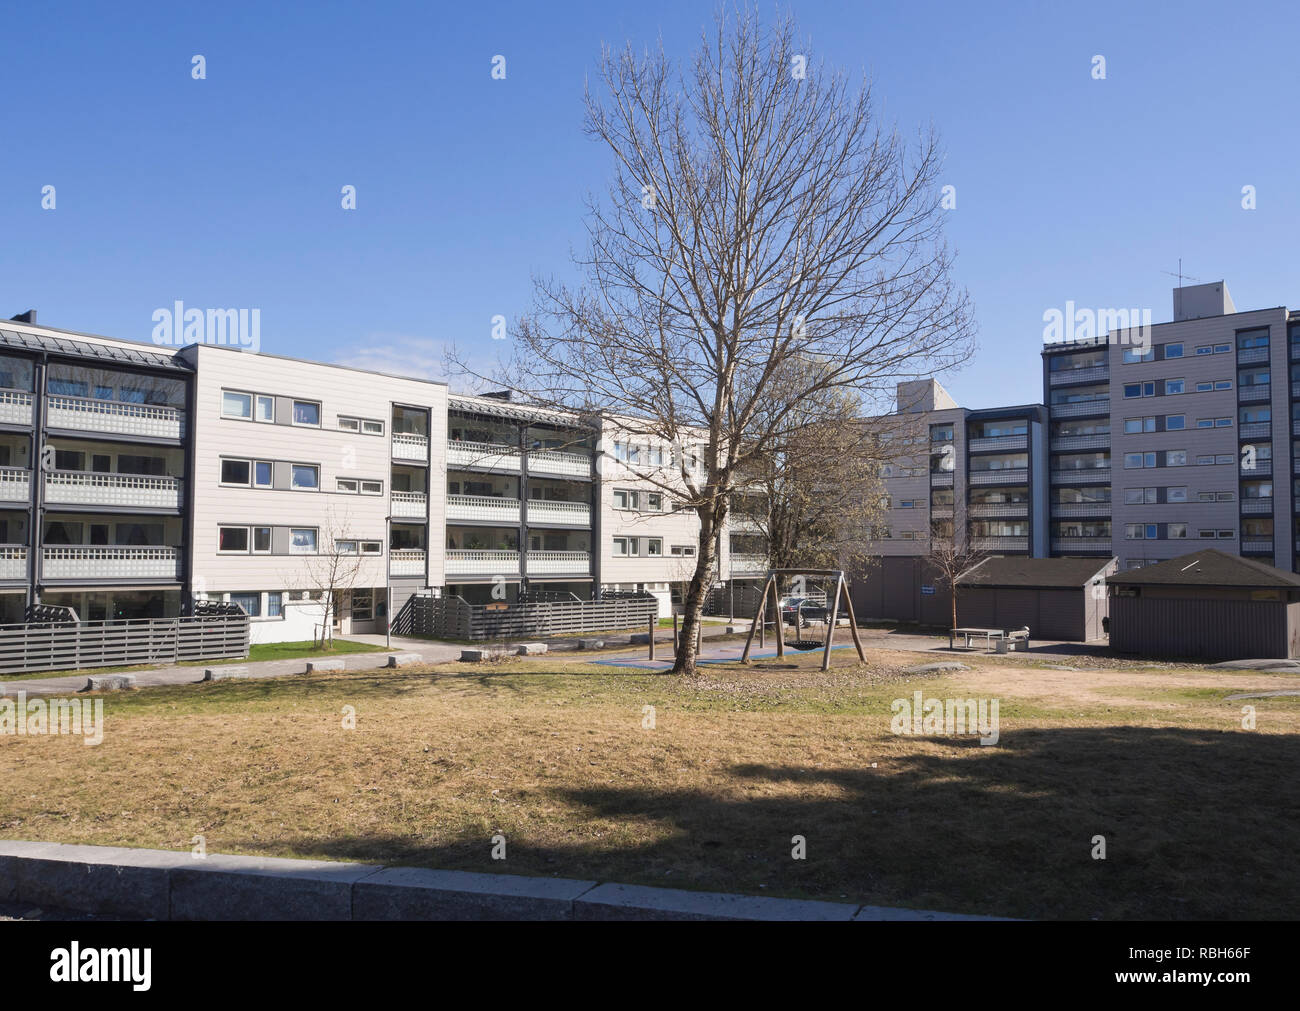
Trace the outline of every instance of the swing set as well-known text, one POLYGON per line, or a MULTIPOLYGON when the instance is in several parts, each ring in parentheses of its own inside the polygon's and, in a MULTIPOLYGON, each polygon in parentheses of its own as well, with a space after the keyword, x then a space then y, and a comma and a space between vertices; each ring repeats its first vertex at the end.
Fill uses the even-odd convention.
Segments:
POLYGON ((755 619, 751 625, 741 659, 742 663, 748 663, 751 648, 757 629, 760 648, 765 648, 768 605, 770 601, 775 614, 777 657, 784 657, 786 647, 799 651, 823 650, 821 668, 824 672, 830 668, 830 656, 839 615, 840 601, 844 601, 852 638, 860 660, 866 662, 846 579, 843 570, 791 569, 770 569, 767 574, 755 619), (829 599, 825 619, 826 631, 822 641, 802 638, 802 602, 796 607, 794 625, 797 638, 789 643, 784 638, 784 620, 778 588, 778 577, 807 576, 821 577, 834 581, 833 597, 829 599))

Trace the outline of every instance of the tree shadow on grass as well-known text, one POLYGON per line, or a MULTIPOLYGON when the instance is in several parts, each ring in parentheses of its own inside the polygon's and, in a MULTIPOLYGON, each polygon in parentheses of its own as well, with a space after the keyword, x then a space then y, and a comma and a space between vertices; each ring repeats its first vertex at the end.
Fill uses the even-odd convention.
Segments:
POLYGON ((590 840, 585 825, 652 822, 664 829, 647 842, 622 847, 597 840, 551 846, 533 846, 525 836, 509 839, 508 861, 492 862, 487 837, 462 838, 440 846, 392 836, 280 840, 303 855, 494 872, 537 874, 760 894, 778 894, 1025 918, 1186 919, 1293 918, 1300 909, 1300 876, 1295 853, 1300 837, 1300 737, 1246 732, 1128 727, 1046 729, 1006 733, 995 747, 982 747, 972 738, 945 738, 870 766, 827 768, 763 765, 733 765, 721 791, 594 786, 547 792, 548 803, 560 799, 578 808, 573 837, 590 840), (795 835, 806 839, 806 860, 791 859, 795 835), (1105 839, 1105 859, 1094 859, 1098 835, 1105 839))

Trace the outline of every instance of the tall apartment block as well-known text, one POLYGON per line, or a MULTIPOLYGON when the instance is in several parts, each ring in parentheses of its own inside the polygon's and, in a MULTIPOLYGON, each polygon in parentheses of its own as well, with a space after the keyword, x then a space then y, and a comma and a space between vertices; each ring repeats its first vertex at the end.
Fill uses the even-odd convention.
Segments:
MULTIPOLYGON (((378 632, 413 593, 457 594, 472 602, 513 601, 523 592, 566 591, 585 599, 616 591, 650 591, 665 603, 694 568, 700 525, 650 473, 673 473, 673 449, 621 434, 627 429, 607 416, 540 410, 497 396, 454 395, 445 384, 207 344, 170 348, 55 330, 23 317, 0 323, 0 622, 19 622, 33 603, 68 605, 85 621, 187 614, 194 600, 237 601, 252 617, 254 642, 310 639, 326 618, 319 590, 331 583, 330 567, 348 572, 332 621, 340 634, 378 632)), ((719 538, 723 576, 760 575, 766 561, 734 550, 730 530, 719 538)), ((687 466, 700 467, 698 453, 688 449, 687 466)))

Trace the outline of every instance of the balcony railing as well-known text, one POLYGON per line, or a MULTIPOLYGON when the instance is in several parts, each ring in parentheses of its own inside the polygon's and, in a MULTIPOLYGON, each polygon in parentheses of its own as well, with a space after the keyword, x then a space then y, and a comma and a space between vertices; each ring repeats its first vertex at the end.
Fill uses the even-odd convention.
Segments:
POLYGON ((1021 450, 1027 448, 1028 440, 1027 435, 1014 435, 1016 436, 971 438, 968 443, 968 451, 973 452, 999 450, 1021 450))
POLYGON ((390 574, 394 576, 424 576, 427 568, 427 552, 422 549, 394 549, 390 551, 390 560, 389 564, 390 574))
POLYGON ((181 481, 173 477, 69 471, 53 471, 44 474, 45 502, 57 505, 97 505, 127 508, 146 508, 175 511, 181 508, 181 481))
MULTIPOLYGON (((529 500, 527 506, 527 518, 530 523, 541 523, 580 527, 589 527, 591 522, 590 508, 589 503, 561 501, 529 500)), ((535 554, 529 554, 531 572, 531 560, 535 554)))
POLYGON ((1293 381, 1291 384, 1290 390, 1292 398, 1300 398, 1300 381, 1293 381))
POLYGON ((393 518, 425 520, 428 514, 428 496, 422 492, 393 491, 391 495, 392 514, 393 518))
POLYGON ((932 487, 951 487, 953 484, 953 472, 932 472, 930 475, 930 483, 932 487))
POLYGON ((930 515, 932 519, 951 519, 954 515, 954 511, 952 506, 940 506, 936 507, 932 507, 930 515))
POLYGON ((1257 459, 1252 468, 1248 468, 1243 463, 1240 469, 1240 476, 1247 479, 1255 477, 1266 477, 1271 476, 1272 470, 1272 461, 1268 459, 1257 459))
POLYGON ((1104 467, 1055 470, 1051 472, 1051 483, 1056 484, 1076 484, 1109 483, 1111 476, 1111 467, 1104 467))
POLYGON ((153 546, 44 546, 42 550, 41 573, 44 579, 57 580, 82 579, 109 580, 132 580, 151 579, 175 582, 181 579, 181 551, 175 547, 153 546))
POLYGON ((518 551, 489 549, 448 549, 446 553, 445 571, 447 576, 518 576, 520 569, 520 556, 518 551))
POLYGON ((1029 508, 1028 503, 1001 503, 999 504, 973 504, 969 506, 969 515, 976 518, 991 517, 1027 517, 1029 508))
POLYGON ((1112 540, 1109 535, 1101 536, 1062 537, 1052 539, 1052 550, 1056 552, 1065 551, 1110 552, 1112 547, 1112 540))
POLYGON ((1245 554, 1272 554, 1274 549, 1274 543, 1271 537, 1270 538, 1248 537, 1241 538, 1241 551, 1245 554))
POLYGON ((47 425, 51 428, 174 440, 182 439, 185 428, 185 412, 177 408, 61 395, 49 395, 47 399, 47 425))
POLYGON ((527 570, 530 577, 542 575, 590 575, 590 553, 583 551, 528 551, 527 556, 527 570))
POLYGON ((1028 537, 1004 536, 978 537, 973 535, 972 542, 976 550, 989 551, 1028 551, 1028 537))
POLYGON ((1107 398, 1102 400, 1086 401, 1052 405, 1050 412, 1052 418, 1090 416, 1110 413, 1110 402, 1107 398))
POLYGON ((1238 364, 1249 364, 1267 362, 1269 359, 1269 347, 1257 347, 1255 348, 1239 349, 1237 353, 1237 360, 1238 364))
POLYGON ((0 545, 0 580, 27 580, 27 568, 28 550, 26 546, 10 545, 0 545))
POLYGON ((1049 372, 1049 386, 1065 385, 1089 382, 1096 382, 1106 379, 1108 375, 1108 366, 1104 364, 1089 367, 1063 370, 1049 372))
POLYGON ((30 426, 32 422, 32 414, 33 394, 24 392, 4 390, 0 392, 0 423, 24 426, 30 426))
POLYGON ((1239 425, 1239 437, 1243 439, 1271 438, 1271 422, 1250 422, 1239 425))
POLYGON ((1024 468, 1004 469, 980 471, 973 471, 969 474, 968 481, 970 485, 978 485, 1012 483, 1025 483, 1028 479, 1028 470, 1024 468))
POLYGON ((429 456, 429 439, 425 436, 411 433, 393 432, 391 439, 391 459, 412 461, 427 463, 429 456))
POLYGON ((1264 383, 1265 384, 1239 385, 1238 394, 1238 399, 1242 402, 1263 401, 1270 400, 1271 392, 1270 384, 1264 383))
POLYGON ((465 495, 449 495, 447 499, 447 521, 459 523, 479 523, 489 525, 506 525, 517 526, 520 520, 519 501, 513 498, 465 495))
POLYGON ((16 502, 26 502, 30 500, 30 471, 24 468, 0 468, 0 501, 16 502))
POLYGON ((520 453, 517 447, 501 444, 459 440, 454 440, 448 443, 447 461, 449 467, 468 467, 492 470, 499 472, 520 473, 520 453))
POLYGON ((757 554, 751 554, 731 553, 730 558, 730 570, 733 575, 741 573, 756 574, 766 573, 768 566, 768 560, 766 556, 757 554))
POLYGON ((1272 497, 1266 497, 1264 498, 1242 498, 1241 503, 1241 514, 1272 514, 1274 510, 1272 497))
POLYGON ((1096 434, 1058 437, 1051 440, 1050 447, 1052 451, 1080 450, 1093 449, 1106 449, 1110 447, 1110 434, 1096 434))
POLYGON ((588 454, 564 451, 544 450, 533 450, 527 454, 529 473, 535 475, 569 477, 589 479, 591 475, 591 458, 588 454))
POLYGON ((1293 420, 1292 425, 1292 434, 1295 436, 1300 436, 1300 420, 1293 420))
POLYGON ((1055 503, 1051 505, 1051 514, 1052 518, 1093 517, 1107 517, 1111 515, 1111 503, 1107 502, 1097 503, 1055 503))

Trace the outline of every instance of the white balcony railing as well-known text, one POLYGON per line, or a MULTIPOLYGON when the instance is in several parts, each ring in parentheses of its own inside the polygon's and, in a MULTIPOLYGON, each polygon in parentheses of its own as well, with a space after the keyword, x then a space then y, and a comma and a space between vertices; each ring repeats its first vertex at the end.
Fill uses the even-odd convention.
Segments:
POLYGON ((429 439, 425 436, 417 434, 394 432, 391 439, 391 453, 392 459, 401 460, 409 460, 427 464, 429 456, 429 439))
POLYGON ((466 495, 449 495, 447 501, 447 522, 518 526, 520 519, 519 500, 512 498, 466 495))
POLYGON ((588 454, 563 451, 543 450, 535 450, 528 453, 528 466, 530 474, 583 478, 591 478, 591 458, 588 454))
POLYGON ((0 545, 0 580, 27 580, 27 566, 28 550, 26 546, 8 545, 0 545))
POLYGON ((1271 537, 1265 538, 1245 536, 1241 540, 1241 549, 1243 553, 1258 554, 1272 554, 1274 549, 1274 543, 1271 537))
POLYGON ((1265 401, 1269 400, 1271 395, 1270 390, 1270 384, 1264 382, 1263 384, 1243 385, 1239 386, 1239 391, 1238 399, 1242 402, 1265 401))
POLYGON ((521 469, 519 448, 502 444, 455 440, 448 443, 447 460, 449 467, 470 467, 490 470, 498 472, 518 473, 521 469))
POLYGON ((53 471, 44 474, 45 498, 47 502, 60 505, 98 505, 178 510, 181 506, 181 481, 173 477, 69 471, 53 471))
POLYGON ((1028 516, 1029 503, 1000 503, 998 504, 973 504, 969 506, 968 512, 971 517, 1012 517, 1016 518, 1028 516))
POLYGON ((951 487, 953 484, 953 472, 931 472, 930 477, 930 483, 932 487, 951 487))
POLYGON ((445 571, 447 576, 519 576, 519 551, 488 549, 448 549, 446 553, 445 571))
POLYGON ((1272 431, 1270 422, 1264 421, 1262 422, 1249 422, 1244 424, 1240 424, 1238 432, 1240 438, 1245 439, 1266 439, 1271 437, 1272 431))
POLYGON ((1257 348, 1239 349, 1237 353, 1237 360, 1238 364, 1246 364, 1263 363, 1269 360, 1269 347, 1255 347, 1257 348))
POLYGON ((24 468, 0 468, 0 501, 17 502, 27 502, 30 498, 30 471, 24 468))
POLYGON ((550 575, 590 575, 590 553, 583 551, 529 551, 527 555, 527 569, 529 576, 550 575))
POLYGON ((32 425, 32 409, 33 397, 31 393, 5 390, 0 392, 0 423, 27 426, 32 425))
POLYGON ((975 536, 972 541, 977 550, 990 551, 1028 551, 1028 537, 1002 536, 979 537, 975 536))
POLYGON ((393 491, 391 495, 392 514, 393 518, 425 520, 428 514, 428 496, 422 492, 393 491))
POLYGON ((42 548, 42 576, 47 579, 155 579, 173 582, 181 579, 181 551, 175 547, 153 546, 47 546, 42 548))
POLYGON ((173 440, 181 440, 185 429, 185 412, 177 408, 61 395, 52 395, 47 398, 47 424, 50 428, 89 431, 173 440))
MULTIPOLYGON (((580 527, 589 527, 591 522, 590 507, 588 503, 560 501, 529 500, 527 506, 527 518, 530 523, 541 523, 580 527)), ((530 552, 529 558, 534 557, 530 552)))
POLYGON ((390 574, 396 576, 424 576, 427 568, 427 553, 422 549, 395 549, 390 551, 390 574))
POLYGON ((1272 497, 1264 497, 1262 498, 1243 498, 1240 505, 1242 514, 1272 514, 1274 510, 1272 497))

